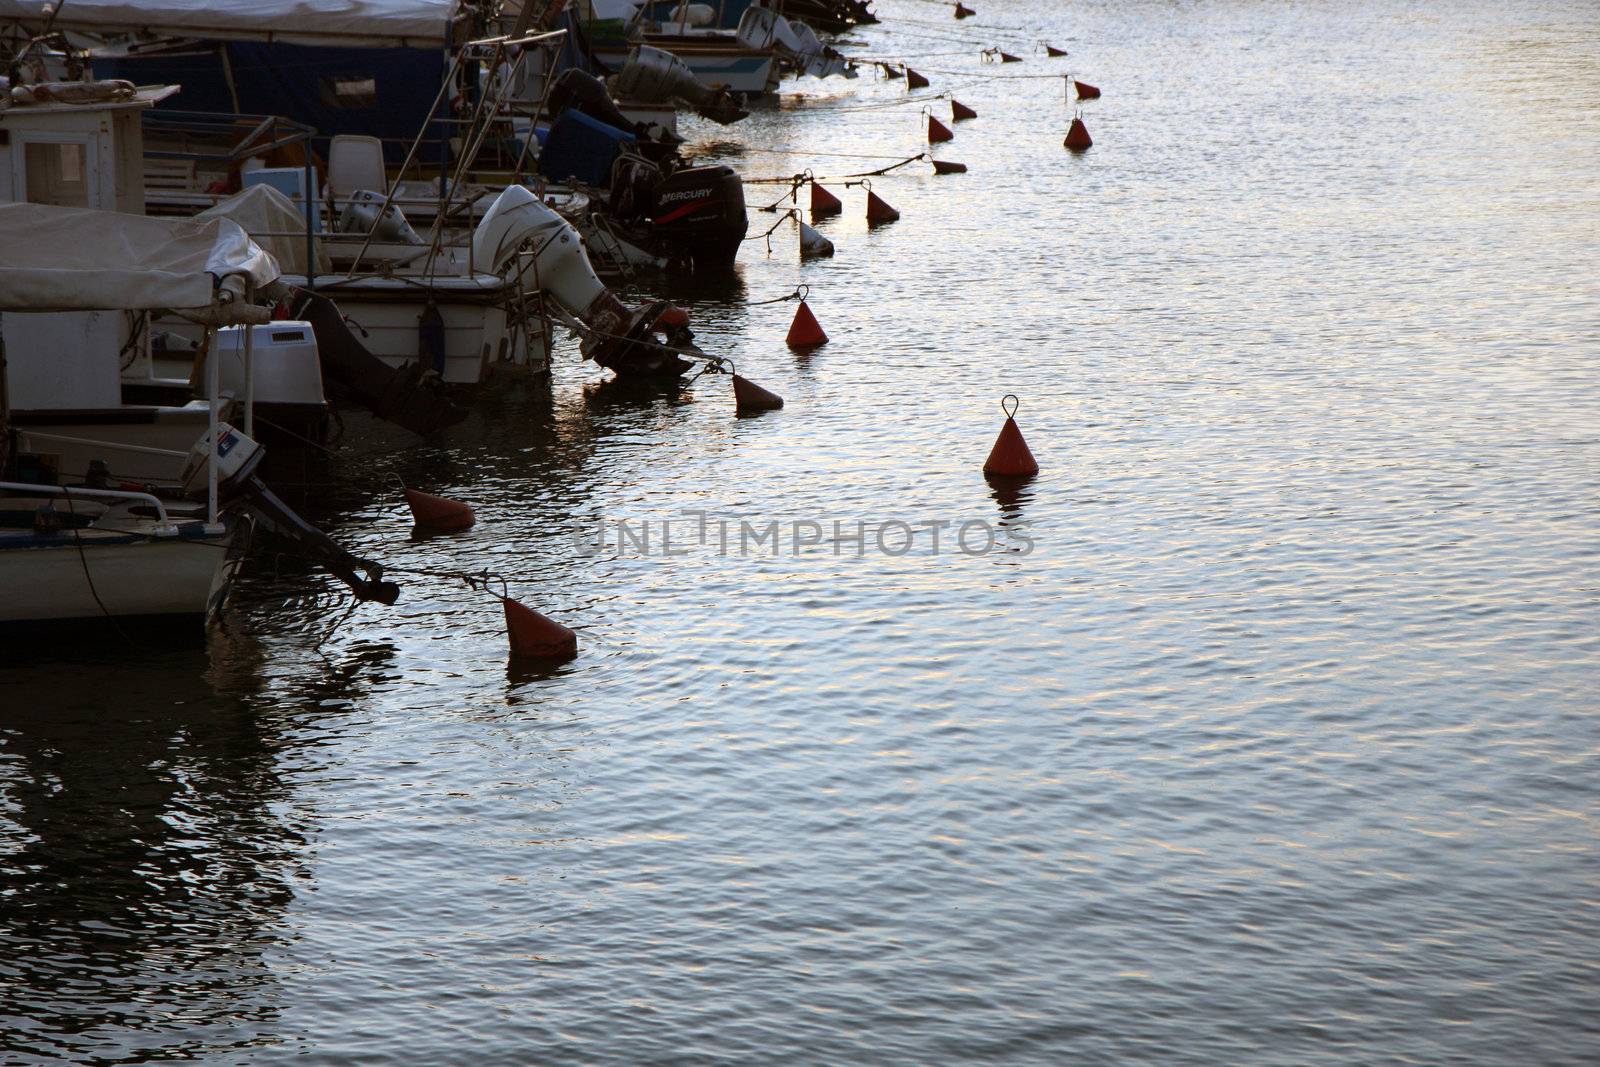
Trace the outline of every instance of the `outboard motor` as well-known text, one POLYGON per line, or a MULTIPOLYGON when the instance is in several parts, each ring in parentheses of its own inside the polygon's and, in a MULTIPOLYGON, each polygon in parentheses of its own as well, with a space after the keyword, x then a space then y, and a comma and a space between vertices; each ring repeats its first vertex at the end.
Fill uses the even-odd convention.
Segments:
POLYGON ((655 204, 656 189, 662 180, 662 168, 641 157, 625 155, 616 161, 613 167, 608 200, 610 212, 620 220, 645 219, 655 204))
POLYGON ((755 4, 748 8, 740 19, 736 35, 741 44, 753 49, 775 48, 784 60, 802 72, 822 78, 837 73, 849 78, 857 77, 856 69, 835 50, 825 47, 812 29, 804 23, 790 20, 770 9, 755 4))
POLYGON ((638 132, 636 125, 621 112, 600 79, 573 66, 556 78, 551 88, 546 107, 547 112, 554 117, 570 107, 620 130, 638 132))
POLYGON ((683 139, 659 124, 631 121, 618 107, 599 78, 576 68, 570 68, 558 76, 552 88, 547 106, 549 115, 559 116, 568 110, 576 111, 620 131, 632 133, 636 139, 632 145, 642 154, 658 163, 669 165, 683 139))
MULTIPOLYGON (((304 551, 347 585, 358 600, 393 605, 401 592, 397 584, 384 580, 382 565, 352 555, 327 536, 306 522, 271 492, 254 473, 265 453, 259 444, 228 424, 220 423, 216 428, 219 499, 242 506, 267 527, 297 543, 304 551)), ((201 438, 192 450, 182 478, 185 490, 192 495, 204 496, 208 488, 209 434, 201 438)))
POLYGON ((652 102, 665 102, 675 99, 683 100, 702 116, 727 126, 749 116, 749 112, 741 109, 727 89, 713 90, 700 82, 681 59, 667 51, 642 44, 633 49, 620 71, 611 78, 611 89, 619 97, 652 102))
POLYGON ((338 218, 338 232, 370 234, 377 240, 403 244, 418 245, 424 243, 405 218, 399 207, 391 203, 385 208, 385 195, 369 190, 355 190, 338 218))
POLYGON ((742 181, 735 169, 725 164, 679 170, 656 186, 649 215, 654 235, 684 253, 696 271, 723 271, 731 268, 748 227, 742 181))
POLYGON ((398 369, 389 366, 362 345, 337 305, 324 295, 296 288, 290 298, 291 317, 309 322, 315 335, 325 383, 330 390, 351 398, 381 418, 424 436, 465 419, 468 411, 449 400, 435 376, 419 362, 406 363, 398 369))
POLYGON ((521 185, 507 186, 485 215, 473 235, 473 259, 492 273, 500 273, 512 259, 524 254, 528 260, 518 268, 523 282, 550 295, 559 305, 593 331, 582 343, 583 355, 620 375, 679 375, 692 365, 660 345, 693 349, 686 314, 663 301, 631 310, 597 278, 575 228, 521 185), (657 330, 666 334, 664 342, 655 341, 657 330))

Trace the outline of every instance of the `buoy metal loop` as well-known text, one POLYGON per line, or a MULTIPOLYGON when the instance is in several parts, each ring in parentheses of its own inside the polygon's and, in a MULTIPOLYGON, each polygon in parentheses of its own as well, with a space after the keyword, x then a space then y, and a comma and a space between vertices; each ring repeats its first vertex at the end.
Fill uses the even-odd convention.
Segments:
POLYGON ((1002 410, 1006 415, 1008 419, 1013 419, 1019 407, 1019 398, 1014 394, 1006 394, 1001 401, 1002 410), (1010 402, 1010 409, 1007 408, 1007 402, 1010 402))

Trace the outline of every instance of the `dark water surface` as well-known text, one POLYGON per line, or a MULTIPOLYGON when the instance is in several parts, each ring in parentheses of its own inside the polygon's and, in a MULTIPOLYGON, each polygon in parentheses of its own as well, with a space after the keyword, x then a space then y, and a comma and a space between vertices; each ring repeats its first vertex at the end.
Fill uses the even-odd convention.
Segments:
MULTIPOLYGON (((0 1062, 677 1063, 1593 1063, 1600 1059, 1596 835, 1600 450, 1600 9, 1592 3, 988 3, 962 24, 934 4, 879 0, 888 24, 853 35, 853 52, 912 60, 981 114, 938 153, 972 171, 935 179, 921 163, 874 182, 904 218, 868 233, 858 188, 826 229, 839 255, 801 267, 790 228, 746 247, 740 285, 685 293, 705 343, 789 401, 785 411, 737 421, 725 379, 656 398, 618 392, 566 350, 550 388, 497 390, 465 425, 428 444, 358 418, 339 457, 279 475, 285 492, 360 551, 413 570, 497 569, 525 601, 581 629, 582 657, 552 673, 507 666, 499 604, 446 578, 410 573, 401 605, 355 613, 291 561, 256 565, 224 634, 202 648, 131 651, 115 640, 78 642, 0 671, 0 1062), (990 487, 979 474, 1009 390, 1044 473, 1026 487, 990 487), (481 523, 467 534, 413 541, 391 478, 472 501, 481 523), (756 304, 804 284, 832 343, 802 358, 782 345, 793 303, 756 304), (1062 69, 1106 90, 1083 110, 1096 147, 1066 154, 1062 69), (650 528, 651 545, 581 549, 597 518, 650 528), (984 65, 967 38, 990 38, 1028 61, 984 65), (783 538, 739 553, 740 522, 783 538), (1038 38, 1071 49, 1072 59, 1045 61, 1038 38)), ((863 79, 785 85, 784 104, 731 129, 691 124, 690 136, 752 177, 873 170, 923 145, 903 84, 863 79)))

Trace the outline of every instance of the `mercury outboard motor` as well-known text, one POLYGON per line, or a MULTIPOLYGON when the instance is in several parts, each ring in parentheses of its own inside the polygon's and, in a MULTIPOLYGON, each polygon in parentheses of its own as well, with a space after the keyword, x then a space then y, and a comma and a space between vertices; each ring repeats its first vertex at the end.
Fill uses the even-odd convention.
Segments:
POLYGON ((514 258, 527 257, 518 267, 523 282, 544 292, 590 330, 582 345, 584 356, 620 375, 680 375, 692 365, 664 347, 694 349, 685 313, 662 301, 631 310, 604 285, 595 273, 575 228, 521 185, 507 186, 485 215, 473 235, 473 259, 492 273, 500 273, 514 258))
POLYGON ((678 170, 655 187, 649 217, 653 235, 689 261, 695 271, 725 271, 731 269, 748 227, 742 181, 735 169, 725 164, 678 170))
MULTIPOLYGON (((217 424, 218 499, 243 507, 274 532, 288 538, 347 585, 358 600, 393 605, 401 593, 397 584, 384 580, 382 565, 352 555, 322 532, 306 522, 271 492, 255 473, 265 452, 258 443, 227 423, 217 424)), ((192 448, 183 476, 185 491, 200 497, 208 491, 209 433, 192 448)))

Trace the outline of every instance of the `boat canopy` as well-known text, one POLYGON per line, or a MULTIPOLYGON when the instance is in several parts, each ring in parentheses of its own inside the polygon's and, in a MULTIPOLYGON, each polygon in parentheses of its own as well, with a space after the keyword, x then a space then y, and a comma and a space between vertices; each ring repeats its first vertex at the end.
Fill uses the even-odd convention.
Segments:
POLYGON ((0 204, 0 311, 50 312, 112 309, 185 311, 214 324, 260 321, 267 310, 249 305, 245 296, 277 280, 280 271, 273 258, 256 245, 236 222, 223 218, 200 221, 24 203, 0 204))
POLYGON ((104 38, 125 33, 172 37, 269 41, 328 46, 444 48, 449 42, 454 25, 461 15, 462 0, 0 0, 0 22, 18 22, 34 34, 46 28, 104 38), (54 20, 46 13, 54 8, 54 20))

